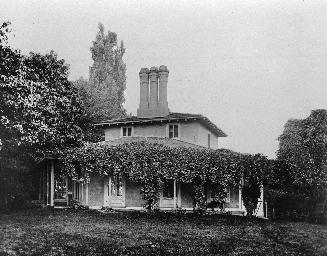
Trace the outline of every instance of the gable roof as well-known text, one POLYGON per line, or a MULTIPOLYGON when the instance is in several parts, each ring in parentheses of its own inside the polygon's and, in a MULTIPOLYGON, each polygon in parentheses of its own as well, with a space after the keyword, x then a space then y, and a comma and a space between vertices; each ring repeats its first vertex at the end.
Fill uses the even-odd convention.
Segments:
POLYGON ((219 137, 227 137, 227 134, 220 129, 206 117, 202 115, 198 114, 180 113, 170 113, 169 115, 162 117, 141 118, 136 116, 133 116, 105 121, 95 124, 95 126, 103 128, 108 127, 117 127, 129 125, 137 125, 148 124, 163 123, 182 122, 186 122, 197 121, 203 125, 214 134, 219 137))

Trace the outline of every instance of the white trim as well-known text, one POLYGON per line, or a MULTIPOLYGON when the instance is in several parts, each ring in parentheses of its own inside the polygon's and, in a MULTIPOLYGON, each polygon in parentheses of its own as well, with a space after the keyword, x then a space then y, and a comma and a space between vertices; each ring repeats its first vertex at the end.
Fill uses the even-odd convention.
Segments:
POLYGON ((110 180, 110 176, 105 176, 104 179, 104 187, 103 202, 103 206, 105 207, 109 207, 110 202, 109 199, 109 192, 110 180))
POLYGON ((85 195, 86 193, 85 198, 85 205, 88 205, 88 191, 89 185, 87 182, 85 185, 85 195))
POLYGON ((108 197, 108 206, 111 207, 111 183, 112 177, 110 174, 109 176, 108 191, 108 195, 107 193, 108 197))
POLYGON ((242 212, 246 213, 247 212, 238 208, 225 208, 225 211, 235 212, 233 211, 238 212, 242 212))
POLYGON ((80 186, 81 188, 80 187, 81 193, 81 201, 80 201, 83 206, 84 204, 84 186, 83 182, 79 183, 82 185, 80 186))
POLYGON ((176 208, 177 200, 176 196, 177 197, 176 185, 176 181, 175 178, 173 182, 174 190, 174 208, 176 208))
POLYGON ((144 210, 144 207, 126 207, 123 209, 132 210, 144 210))
POLYGON ((51 169, 50 176, 50 206, 54 206, 54 164, 52 160, 50 163, 51 164, 50 171, 51 169))
POLYGON ((181 205, 181 187, 182 183, 180 182, 178 182, 177 191, 177 206, 180 207, 181 207, 182 203, 181 205))
POLYGON ((231 201, 231 189, 229 185, 226 190, 226 195, 227 193, 226 198, 225 202, 227 203, 230 203, 231 201))
POLYGON ((89 209, 99 210, 103 207, 100 206, 89 206, 89 209))

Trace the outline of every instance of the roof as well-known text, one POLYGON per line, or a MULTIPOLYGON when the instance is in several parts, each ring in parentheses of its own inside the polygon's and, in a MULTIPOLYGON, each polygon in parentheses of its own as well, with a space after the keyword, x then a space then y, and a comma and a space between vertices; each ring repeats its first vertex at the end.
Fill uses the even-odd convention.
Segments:
POLYGON ((103 128, 108 127, 118 127, 128 125, 137 125, 150 124, 161 123, 182 122, 186 122, 197 121, 203 125, 214 134, 219 137, 227 137, 227 134, 220 129, 206 117, 200 114, 178 113, 170 113, 169 115, 162 117, 146 117, 142 118, 135 116, 131 116, 123 118, 105 121, 95 124, 95 126, 103 128))
POLYGON ((210 150, 214 150, 212 149, 208 149, 208 148, 183 141, 177 139, 162 137, 145 137, 142 136, 138 137, 123 137, 118 139, 107 141, 102 141, 94 144, 96 144, 100 146, 115 146, 128 143, 139 142, 145 142, 155 144, 161 144, 168 147, 172 148, 183 147, 201 149, 210 150))

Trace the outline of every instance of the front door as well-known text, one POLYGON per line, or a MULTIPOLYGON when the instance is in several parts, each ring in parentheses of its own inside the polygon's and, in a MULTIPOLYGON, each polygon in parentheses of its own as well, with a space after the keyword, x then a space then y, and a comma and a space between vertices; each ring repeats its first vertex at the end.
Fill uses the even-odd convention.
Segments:
POLYGON ((160 208, 175 208, 177 203, 176 200, 176 183, 171 179, 168 180, 164 182, 160 197, 160 208))
POLYGON ((104 200, 104 205, 109 207, 116 208, 125 207, 125 180, 123 176, 124 175, 118 174, 116 175, 110 175, 108 179, 108 183, 104 185, 108 187, 105 188, 105 192, 106 194, 104 200))

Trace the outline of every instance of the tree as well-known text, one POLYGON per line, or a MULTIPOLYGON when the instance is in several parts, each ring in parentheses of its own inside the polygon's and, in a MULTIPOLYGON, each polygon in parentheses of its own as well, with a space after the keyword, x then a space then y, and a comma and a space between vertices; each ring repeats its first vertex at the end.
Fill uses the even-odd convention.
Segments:
POLYGON ((36 161, 58 153, 66 147, 73 147, 79 145, 82 141, 82 133, 80 127, 76 124, 80 123, 81 107, 76 89, 68 80, 68 66, 54 52, 44 55, 32 53, 28 56, 24 56, 17 50, 12 49, 7 43, 7 37, 9 22, 0 27, 0 112, 0 139, 1 143, 0 160, 0 179, 1 195, 0 206, 3 200, 7 204, 8 200, 28 193, 20 188, 26 188, 29 181, 24 173, 28 173, 35 168, 36 161))
POLYGON ((247 211, 247 216, 253 216, 257 207, 258 200, 260 198, 261 192, 262 185, 263 187, 265 172, 266 174, 270 167, 270 161, 264 156, 260 154, 254 155, 243 155, 242 159, 244 171, 243 172, 243 177, 242 194, 244 205, 247 211))
POLYGON ((295 193, 302 193, 310 200, 311 204, 310 211, 312 212, 316 210, 318 205, 320 204, 326 205, 327 191, 327 111, 322 109, 313 110, 308 118, 301 120, 289 120, 286 124, 283 134, 279 138, 278 160, 283 161, 288 168, 285 168, 284 175, 287 175, 287 179, 292 176, 292 181, 289 185, 295 193))
POLYGON ((116 33, 108 31, 106 35, 104 27, 100 22, 96 39, 90 49, 92 56, 93 63, 90 69, 89 79, 88 81, 81 78, 75 81, 75 85, 78 89, 81 97, 83 99, 85 122, 90 125, 85 129, 86 137, 93 142, 99 140, 99 135, 97 134, 92 126, 94 122, 98 122, 103 120, 107 120, 121 117, 126 115, 126 110, 122 107, 125 100, 124 96, 124 92, 126 88, 126 66, 123 60, 123 56, 125 52, 123 41, 118 45, 117 37, 116 33))
POLYGON ((66 146, 76 146, 82 139, 82 133, 80 128, 75 124, 79 122, 81 111, 76 90, 68 80, 68 67, 64 62, 64 60, 60 60, 54 52, 44 55, 32 53, 28 56, 23 56, 12 51, 14 58, 2 60, 1 67, 8 65, 16 67, 14 74, 12 70, 7 74, 3 68, 0 90, 2 97, 0 105, 1 117, 1 138, 3 142, 3 150, 9 149, 22 149, 26 152, 33 153, 54 153, 66 146), (10 63, 13 59, 15 63, 10 63))

